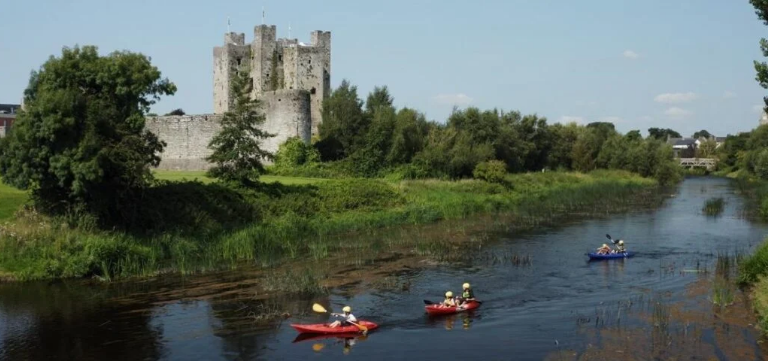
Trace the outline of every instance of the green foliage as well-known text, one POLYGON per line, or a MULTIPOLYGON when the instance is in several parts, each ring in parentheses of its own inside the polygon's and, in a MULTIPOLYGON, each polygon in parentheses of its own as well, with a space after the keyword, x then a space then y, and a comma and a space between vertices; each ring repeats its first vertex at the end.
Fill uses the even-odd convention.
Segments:
POLYGON ((703 129, 694 133, 692 136, 692 138, 697 139, 701 138, 705 138, 707 139, 711 137, 711 135, 708 131, 703 129))
POLYGON ((321 139, 316 145, 324 161, 339 160, 352 154, 359 148, 368 127, 368 123, 362 109, 363 102, 358 98, 356 86, 352 86, 347 80, 343 80, 339 87, 332 92, 328 98, 324 100, 323 108, 323 122, 318 126, 321 139))
POLYGON ((317 150, 312 145, 306 144, 300 137, 291 137, 281 144, 275 156, 275 167, 283 169, 290 169, 310 163, 316 163, 320 161, 320 156, 317 150))
POLYGON ((165 116, 181 116, 186 114, 181 107, 170 112, 165 114, 165 116))
POLYGON ((756 282, 759 278, 759 276, 767 277, 768 252, 767 243, 765 240, 764 243, 756 249, 752 255, 741 260, 739 264, 739 269, 738 282, 741 284, 750 284, 756 282))
POLYGON ((251 97, 252 85, 249 72, 249 61, 245 61, 241 64, 241 68, 234 71, 231 80, 231 93, 234 98, 232 108, 224 114, 221 120, 221 130, 211 140, 208 146, 213 152, 205 159, 215 165, 206 173, 211 177, 230 182, 236 182, 242 185, 251 185, 266 171, 262 163, 264 159, 272 159, 273 155, 260 147, 262 139, 275 136, 259 129, 266 119, 259 109, 262 105, 260 101, 251 97))
POLYGON ((667 128, 649 128, 648 130, 650 138, 657 139, 657 140, 666 141, 668 137, 673 138, 682 138, 681 134, 671 129, 667 128))
POLYGON ((695 156, 701 158, 710 158, 716 156, 717 146, 717 142, 713 139, 708 138, 699 145, 695 152, 695 156))
MULTIPOLYGON (((767 89, 767 61, 754 61, 754 67, 756 71, 756 81, 765 89, 767 89)), ((767 26, 767 0, 750 0, 751 5, 753 5, 756 14, 761 21, 767 26)), ((765 58, 769 55, 769 51, 767 48, 767 42, 766 38, 761 38, 760 43, 760 47, 765 58)), ((764 108, 764 112, 767 113, 767 98, 765 95, 764 100, 765 104, 764 108)))
POLYGON ((718 166, 721 170, 742 172, 746 176, 754 179, 767 180, 767 124, 762 124, 750 132, 744 132, 735 136, 729 135, 721 148, 719 147, 717 154, 722 163, 718 166))
POLYGON ((501 161, 497 160, 489 160, 478 164, 473 171, 473 177, 477 179, 483 180, 492 183, 502 183, 505 181, 505 177, 507 173, 505 163, 501 161))
POLYGON ((724 200, 721 196, 716 198, 711 198, 705 201, 704 205, 702 209, 703 213, 709 216, 715 216, 720 214, 723 212, 724 204, 724 200))
MULTIPOLYGON (((378 227, 432 222, 443 219, 457 219, 481 212, 514 212, 517 228, 535 227, 560 215, 581 211, 605 212, 630 208, 640 199, 649 200, 654 183, 626 172, 602 171, 586 175, 554 172, 508 175, 515 188, 474 180, 451 182, 431 180, 409 181, 392 184, 383 181, 360 179, 330 180, 308 185, 260 184, 255 187, 234 187, 220 183, 162 182, 145 197, 139 223, 151 225, 142 232, 125 233, 69 227, 58 219, 32 214, 21 215, 14 223, 0 226, 0 271, 17 279, 98 276, 109 279, 140 275, 152 275, 171 270, 184 273, 233 267, 243 262, 270 265, 284 258, 296 258, 310 255, 320 258, 352 249, 355 255, 374 253, 374 243, 367 241, 352 245, 349 237, 337 237, 341 232, 368 231, 378 227)), ((415 248, 441 251, 418 238, 415 248)))
POLYGON ((144 55, 128 52, 115 52, 101 57, 94 46, 63 48, 61 57, 51 57, 39 70, 32 73, 25 95, 25 109, 19 115, 14 125, 14 130, 2 144, 0 151, 0 173, 4 182, 20 189, 29 189, 38 208, 53 213, 62 213, 75 208, 84 209, 96 215, 102 223, 119 223, 135 211, 131 203, 152 180, 149 167, 158 165, 164 144, 152 133, 144 129, 144 115, 161 95, 172 95, 177 89, 168 79, 161 79, 161 74, 144 55))

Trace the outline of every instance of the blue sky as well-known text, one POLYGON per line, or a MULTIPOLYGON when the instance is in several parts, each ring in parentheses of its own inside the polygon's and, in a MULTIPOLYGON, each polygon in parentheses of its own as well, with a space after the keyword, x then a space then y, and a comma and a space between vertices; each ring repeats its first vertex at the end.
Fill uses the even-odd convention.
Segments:
POLYGON ((60 54, 62 46, 97 45, 102 53, 124 49, 148 54, 156 66, 179 87, 175 96, 163 98, 152 110, 161 113, 180 107, 188 113, 212 113, 212 48, 221 44, 230 16, 233 31, 246 33, 247 43, 253 39, 253 26, 262 23, 262 6, 266 8, 266 23, 278 25, 278 37, 287 37, 290 23, 292 36, 308 43, 311 30, 332 31, 332 87, 345 78, 357 85, 362 99, 376 85, 388 85, 398 106, 410 106, 425 112, 429 119, 444 121, 453 105, 514 110, 546 116, 549 121, 613 121, 620 131, 668 126, 687 136, 702 128, 719 135, 749 130, 757 125, 765 91, 757 83, 751 61, 762 58, 758 40, 768 32, 747 0, 529 1, 383 1, 337 0, 333 1, 155 0, 114 1, 102 0, 2 0, 0 30, 2 80, 0 84, 0 103, 18 103, 32 69, 38 68, 51 54, 60 54))

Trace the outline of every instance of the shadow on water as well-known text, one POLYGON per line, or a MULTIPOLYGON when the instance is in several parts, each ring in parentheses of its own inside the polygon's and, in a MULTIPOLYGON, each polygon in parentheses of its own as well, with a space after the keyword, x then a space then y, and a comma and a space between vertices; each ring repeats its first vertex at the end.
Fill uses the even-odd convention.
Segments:
POLYGON ((575 211, 567 218, 547 219, 532 209, 526 217, 491 215, 424 226, 407 226, 340 238, 331 258, 291 260, 271 269, 256 267, 189 277, 168 275, 157 279, 108 283, 81 281, 0 284, 0 360, 66 359, 91 360, 111 359, 144 360, 228 360, 335 359, 342 355, 371 359, 445 359, 620 360, 685 358, 735 360, 766 358, 766 343, 756 346, 759 336, 752 324, 748 298, 733 284, 736 260, 765 238, 766 224, 749 223, 742 215, 742 203, 726 180, 692 177, 678 187, 675 199, 663 194, 638 203, 629 202, 620 214, 612 210, 575 211), (312 312, 311 305, 316 302, 333 311, 350 304, 357 318, 378 323, 381 327, 365 335, 298 336, 288 323, 328 323, 329 315, 312 312), (439 299, 448 289, 458 293, 463 282, 470 282, 483 307, 470 312, 430 318, 425 311, 423 299, 439 299), (605 242, 606 232, 623 239, 636 254, 633 258, 588 262, 585 253, 605 242), (725 199, 719 218, 708 217, 701 211, 705 200, 716 197, 725 199), (446 242, 416 242, 426 239, 446 242))

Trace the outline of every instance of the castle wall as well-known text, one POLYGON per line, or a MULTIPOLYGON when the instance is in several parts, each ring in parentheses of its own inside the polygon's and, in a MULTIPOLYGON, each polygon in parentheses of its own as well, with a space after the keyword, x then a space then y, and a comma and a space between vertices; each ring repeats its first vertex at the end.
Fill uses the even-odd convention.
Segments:
MULTIPOLYGON (((203 159, 213 152, 207 147, 211 140, 221 129, 220 123, 222 115, 216 114, 169 116, 147 117, 146 122, 146 129, 151 131, 168 144, 161 155, 161 162, 158 169, 169 170, 205 170, 212 166, 203 159)), ((268 92, 259 98, 262 105, 261 109, 267 120, 261 127, 265 132, 276 135, 262 140, 261 147, 275 155, 279 146, 290 137, 297 136, 309 144, 311 136, 310 99, 309 92, 301 90, 281 90, 268 92)))
POLYGON ((263 128, 266 132, 277 135, 263 140, 264 149, 266 149, 274 154, 277 150, 280 144, 284 143, 288 138, 298 136, 309 144, 312 132, 312 124, 310 114, 310 95, 308 91, 283 89, 283 90, 267 92, 260 97, 266 117, 266 121, 263 128))
POLYGON ((154 133, 167 144, 161 156, 161 162, 158 168, 166 170, 205 170, 211 166, 203 159, 211 154, 208 145, 213 136, 219 132, 221 115, 213 114, 199 115, 169 116, 147 117, 146 122, 146 129, 154 133))

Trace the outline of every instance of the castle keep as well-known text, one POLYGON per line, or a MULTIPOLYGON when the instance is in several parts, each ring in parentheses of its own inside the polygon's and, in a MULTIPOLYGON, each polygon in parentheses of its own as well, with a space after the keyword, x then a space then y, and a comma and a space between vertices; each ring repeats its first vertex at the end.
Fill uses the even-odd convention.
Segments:
POLYGON ((297 136, 307 142, 317 133, 321 118, 323 101, 330 94, 330 45, 331 39, 330 32, 312 31, 310 44, 305 44, 295 39, 276 39, 276 26, 259 25, 254 28, 254 39, 251 44, 245 44, 245 33, 225 33, 223 46, 213 47, 213 96, 214 114, 149 117, 146 124, 147 128, 168 144, 161 156, 160 169, 185 170, 203 170, 211 166, 203 159, 211 153, 207 147, 210 140, 220 129, 219 122, 223 113, 229 111, 233 101, 230 89, 230 75, 246 61, 250 63, 250 75, 253 82, 252 96, 259 99, 266 119, 262 129, 276 136, 263 140, 262 147, 273 154, 286 139, 297 136))

